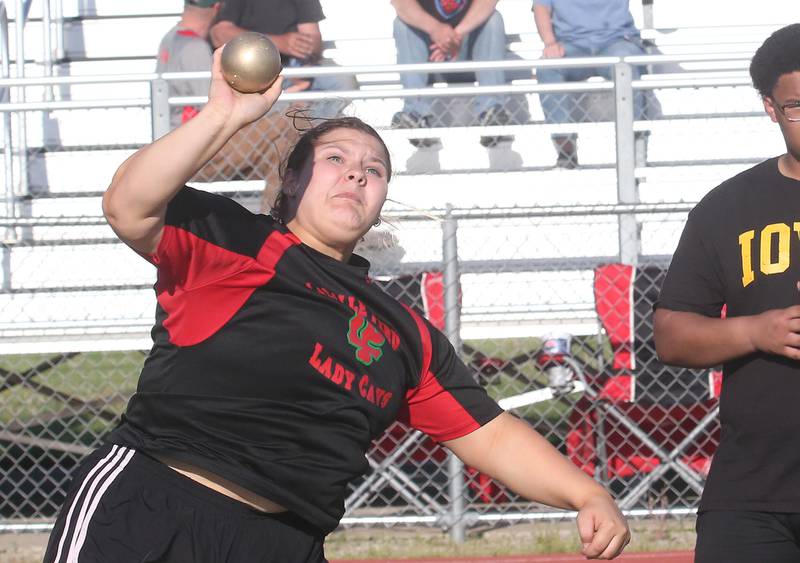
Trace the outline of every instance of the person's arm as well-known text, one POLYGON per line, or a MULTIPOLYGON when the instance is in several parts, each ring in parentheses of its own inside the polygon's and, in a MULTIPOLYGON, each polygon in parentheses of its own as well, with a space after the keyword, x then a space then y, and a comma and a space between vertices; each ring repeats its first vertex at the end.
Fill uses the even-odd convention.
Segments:
POLYGON ((307 49, 307 54, 304 58, 306 62, 313 63, 321 57, 322 53, 322 38, 320 28, 318 22, 309 22, 305 23, 299 23, 297 26, 297 32, 308 40, 307 49))
POLYGON ((463 18, 454 28, 459 35, 461 39, 488 20, 495 10, 497 4, 497 0, 474 0, 469 7, 463 18))
POLYGON ((239 26, 228 20, 222 20, 215 23, 210 29, 209 36, 212 44, 215 48, 219 48, 226 43, 244 33, 248 30, 239 26))
POLYGON ((268 111, 280 94, 282 78, 263 94, 240 94, 229 87, 222 76, 219 66, 221 50, 217 50, 214 55, 209 102, 195 117, 163 137, 137 151, 119 167, 103 197, 103 211, 110 225, 120 239, 141 254, 150 255, 156 251, 163 229, 167 205, 187 182, 225 143, 242 126, 257 119, 268 111))
MULTIPOLYGON (((281 34, 266 34, 282 54, 302 59, 315 58, 321 51, 321 37, 317 23, 298 24, 298 30, 281 34), (308 31, 301 31, 301 27, 308 31), (317 30, 311 29, 315 26, 317 30)), ((210 31, 211 42, 215 47, 219 47, 231 40, 248 31, 230 21, 222 20, 213 25, 210 31)))
POLYGON ((442 51, 450 54, 455 49, 456 53, 460 44, 460 40, 453 27, 441 22, 429 14, 422 8, 417 0, 392 0, 392 6, 395 8, 398 18, 408 25, 422 31, 428 35, 433 43, 432 48, 437 47, 442 51))
POLYGON ((503 414, 467 435, 443 443, 465 463, 501 482, 527 499, 556 507, 578 511, 577 525, 583 546, 583 554, 589 558, 613 558, 621 552, 630 539, 627 523, 609 494, 597 483, 572 464, 527 423, 507 413, 503 414))
POLYGON ((539 36, 544 44, 543 58, 560 58, 564 56, 564 48, 558 41, 553 30, 552 19, 552 7, 536 3, 533 7, 534 19, 539 36))
POLYGON ((800 305, 783 309, 769 310, 757 315, 723 318, 712 318, 697 313, 676 311, 659 307, 654 313, 654 333, 657 355, 662 362, 689 368, 707 368, 757 352, 761 352, 783 356, 796 360, 800 359, 800 305))

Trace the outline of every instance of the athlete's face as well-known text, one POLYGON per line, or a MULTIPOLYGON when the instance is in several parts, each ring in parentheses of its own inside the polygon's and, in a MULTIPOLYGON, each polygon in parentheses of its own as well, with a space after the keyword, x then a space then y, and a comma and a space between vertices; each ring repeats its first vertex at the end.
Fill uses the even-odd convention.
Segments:
POLYGON ((294 187, 288 186, 296 205, 293 218, 289 222, 289 227, 307 244, 322 252, 340 259, 349 255, 357 242, 377 220, 387 195, 387 157, 381 144, 374 136, 355 129, 341 128, 325 133, 315 143, 313 153, 301 172, 290 179, 294 187))
POLYGON ((783 134, 789 155, 800 165, 800 121, 790 121, 785 114, 785 105, 800 104, 800 72, 793 72, 781 75, 770 97, 764 98, 764 106, 772 121, 778 123, 783 134))

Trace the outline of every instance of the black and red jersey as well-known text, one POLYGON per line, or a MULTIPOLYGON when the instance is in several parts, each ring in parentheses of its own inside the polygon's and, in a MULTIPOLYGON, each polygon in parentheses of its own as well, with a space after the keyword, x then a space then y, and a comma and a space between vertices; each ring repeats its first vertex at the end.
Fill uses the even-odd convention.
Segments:
POLYGON ((110 441, 191 463, 283 505, 327 532, 338 526, 347 484, 368 469, 365 453, 372 441, 397 418, 441 441, 464 436, 497 416, 502 410, 474 380, 445 337, 425 319, 386 294, 368 278, 368 262, 354 255, 348 264, 340 262, 304 245, 294 234, 268 216, 253 214, 230 199, 186 187, 170 202, 161 243, 151 260, 158 267, 156 324, 152 332, 154 343, 120 426, 110 435, 110 441))

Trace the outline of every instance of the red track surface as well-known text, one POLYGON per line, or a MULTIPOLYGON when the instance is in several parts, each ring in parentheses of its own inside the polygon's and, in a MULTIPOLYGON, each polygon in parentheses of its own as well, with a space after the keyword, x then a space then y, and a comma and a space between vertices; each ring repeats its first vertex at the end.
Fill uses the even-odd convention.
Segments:
MULTIPOLYGON (((587 559, 578 555, 548 555, 536 556, 495 557, 463 558, 408 559, 381 560, 381 563, 587 563, 587 559)), ((625 554, 613 561, 621 563, 693 563, 693 553, 685 551, 676 552, 639 553, 625 554)), ((330 563, 357 563, 367 561, 378 561, 376 560, 337 560, 330 563)))

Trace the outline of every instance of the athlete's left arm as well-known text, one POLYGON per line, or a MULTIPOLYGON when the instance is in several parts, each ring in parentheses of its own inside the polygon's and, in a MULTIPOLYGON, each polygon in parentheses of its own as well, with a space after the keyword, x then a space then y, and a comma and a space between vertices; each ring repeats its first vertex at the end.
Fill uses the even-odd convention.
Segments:
POLYGON ((464 436, 443 443, 465 463, 496 479, 526 498, 552 506, 578 511, 577 523, 585 557, 592 559, 610 559, 619 555, 630 540, 630 533, 626 522, 612 498, 601 486, 578 469, 527 423, 507 413, 503 413, 478 429, 464 436))

